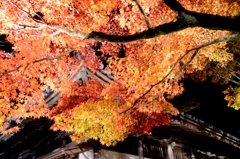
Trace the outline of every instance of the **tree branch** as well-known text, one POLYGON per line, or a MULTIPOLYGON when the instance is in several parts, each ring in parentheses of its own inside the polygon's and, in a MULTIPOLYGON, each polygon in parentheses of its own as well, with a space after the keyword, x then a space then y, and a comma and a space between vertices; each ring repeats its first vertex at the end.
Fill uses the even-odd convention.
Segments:
POLYGON ((230 69, 225 66, 222 67, 226 70, 233 76, 239 80, 240 80, 240 77, 234 73, 236 72, 230 69))
POLYGON ((232 34, 234 35, 226 36, 210 41, 205 43, 195 48, 190 49, 189 51, 191 51, 195 50, 195 52, 187 62, 187 63, 183 65, 179 72, 180 72, 178 76, 175 78, 179 78, 183 73, 183 71, 196 56, 197 55, 199 50, 204 47, 206 47, 210 45, 224 41, 231 40, 235 40, 240 38, 240 34, 232 34))
POLYGON ((145 31, 128 36, 121 36, 111 35, 99 32, 93 32, 88 35, 87 38, 88 39, 102 40, 111 42, 122 43, 126 43, 135 41, 140 40, 152 38, 162 35, 164 35, 178 31, 191 27, 195 27, 197 26, 210 29, 217 30, 224 30, 240 32, 240 16, 234 17, 223 17, 215 15, 212 15, 197 13, 188 14, 184 12, 182 12, 180 17, 176 21, 157 26, 156 28, 145 31))
POLYGON ((171 9, 176 13, 186 10, 181 6, 180 2, 179 4, 176 0, 163 0, 164 3, 171 9))
POLYGON ((170 33, 176 32, 190 27, 201 27, 209 29, 218 30, 226 30, 231 31, 240 32, 240 16, 233 17, 213 15, 200 13, 192 12, 186 10, 179 12, 179 17, 174 21, 160 25, 154 28, 138 33, 131 35, 126 36, 122 36, 112 35, 100 32, 94 32, 94 31, 88 34, 80 31, 73 31, 64 27, 45 24, 40 23, 40 25, 39 26, 35 26, 17 25, 22 27, 19 29, 42 29, 46 27, 53 28, 51 29, 56 29, 56 32, 49 36, 53 36, 56 35, 60 33, 63 33, 67 34, 72 37, 77 37, 85 39, 100 40, 116 43, 127 43, 140 40, 153 38, 162 35, 166 35, 170 33))
MULTIPOLYGON (((184 70, 192 61, 197 55, 199 52, 199 50, 201 48, 196 49, 195 51, 189 60, 180 68, 179 73, 175 78, 176 79, 178 79, 180 76, 181 78, 181 76, 184 72, 183 73, 184 70)), ((187 52, 188 53, 191 51, 187 52)))
POLYGON ((138 1, 139 0, 134 0, 142 14, 149 30, 150 29, 152 28, 148 19, 146 15, 138 1))
POLYGON ((131 107, 121 112, 120 114, 129 112, 131 110, 134 108, 138 107, 137 104, 140 100, 141 99, 145 96, 156 86, 164 81, 172 72, 177 65, 187 54, 191 52, 192 51, 187 51, 186 53, 177 60, 167 74, 159 81, 154 84, 151 85, 149 89, 138 98, 136 99, 131 107))
POLYGON ((149 29, 145 31, 128 36, 119 36, 111 35, 99 32, 93 32, 89 34, 88 39, 104 40, 105 41, 120 43, 125 43, 140 40, 152 38, 162 35, 164 35, 185 29, 191 27, 201 27, 214 30, 224 30, 231 31, 240 32, 240 16, 230 17, 232 16, 223 16, 207 14, 194 12, 193 11, 189 11, 183 8, 180 3, 179 3, 175 0, 164 0, 165 4, 167 5, 174 11, 178 14, 178 18, 175 21, 168 23, 163 24, 151 29, 149 29))
POLYGON ((217 76, 221 78, 231 82, 237 85, 239 85, 239 82, 238 82, 223 75, 219 72, 217 70, 211 69, 215 74, 217 76))
POLYGON ((138 98, 136 99, 131 107, 121 112, 120 114, 129 112, 131 110, 138 107, 137 103, 145 96, 156 86, 165 80, 172 72, 181 60, 187 55, 191 52, 194 51, 193 55, 191 57, 187 62, 187 63, 183 65, 180 69, 180 74, 175 77, 178 78, 182 75, 183 71, 191 62, 197 55, 199 52, 199 50, 210 45, 224 41, 229 40, 235 40, 240 38, 240 34, 233 34, 233 35, 222 37, 205 43, 199 46, 186 51, 186 53, 179 58, 173 65, 172 67, 166 75, 159 81, 154 84, 151 85, 149 89, 138 98))
MULTIPOLYGON (((49 36, 57 35, 62 32, 67 34, 72 37, 74 36, 85 39, 101 40, 110 42, 119 43, 126 43, 146 39, 153 38, 162 35, 164 35, 182 30, 191 27, 200 27, 215 30, 225 30, 229 31, 240 32, 240 16, 230 17, 232 16, 223 16, 215 15, 200 13, 189 11, 182 7, 180 3, 177 2, 177 0, 164 0, 165 4, 178 14, 178 18, 172 22, 163 24, 158 26, 154 28, 150 28, 150 24, 147 18, 137 0, 133 0, 135 1, 144 17, 149 29, 145 31, 131 35, 126 36, 122 36, 112 35, 100 32, 95 32, 87 33, 79 31, 73 31, 69 29, 59 26, 55 26, 49 25, 45 23, 39 23, 38 21, 39 26, 34 28, 36 29, 40 29, 44 27, 48 27, 56 30, 56 32, 49 36)), ((33 27, 22 25, 20 29, 34 29, 33 27)), ((28 14, 30 13, 25 13, 28 14)))
MULTIPOLYGON (((73 49, 66 52, 66 53, 58 55, 59 56, 52 57, 48 57, 36 60, 29 63, 25 66, 27 68, 30 64, 33 64, 38 63, 42 61, 48 61, 58 59, 69 54, 73 51, 73 49)), ((5 76, 3 75, 8 74, 10 73, 18 70, 23 67, 24 67, 24 65, 21 65, 19 66, 14 69, 2 72, 0 72, 0 77, 5 76)))

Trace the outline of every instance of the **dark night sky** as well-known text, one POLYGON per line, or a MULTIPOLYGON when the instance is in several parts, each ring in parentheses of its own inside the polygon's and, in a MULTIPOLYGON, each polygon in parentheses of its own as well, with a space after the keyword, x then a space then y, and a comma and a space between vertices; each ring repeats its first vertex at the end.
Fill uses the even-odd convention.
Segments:
POLYGON ((188 100, 194 100, 198 102, 200 102, 200 106, 195 109, 194 109, 187 113, 191 114, 196 117, 201 119, 210 124, 216 127, 221 129, 226 132, 236 136, 240 137, 240 123, 239 125, 240 119, 240 111, 238 111, 232 108, 227 107, 227 103, 224 99, 224 94, 222 93, 227 87, 227 85, 223 85, 215 84, 212 83, 207 81, 205 82, 196 82, 189 80, 185 80, 184 83, 185 92, 180 96, 175 98, 174 100, 178 101, 184 99, 186 102, 186 98, 188 100))

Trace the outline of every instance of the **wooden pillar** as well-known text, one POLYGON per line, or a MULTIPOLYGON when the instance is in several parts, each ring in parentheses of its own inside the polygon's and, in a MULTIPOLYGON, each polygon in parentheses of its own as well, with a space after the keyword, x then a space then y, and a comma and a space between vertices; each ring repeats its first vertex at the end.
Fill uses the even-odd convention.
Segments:
POLYGON ((173 142, 172 143, 167 145, 167 159, 174 159, 174 155, 173 148, 174 148, 176 144, 177 143, 173 142))
POLYGON ((144 159, 144 156, 143 147, 142 141, 139 137, 138 139, 138 153, 139 159, 144 159))

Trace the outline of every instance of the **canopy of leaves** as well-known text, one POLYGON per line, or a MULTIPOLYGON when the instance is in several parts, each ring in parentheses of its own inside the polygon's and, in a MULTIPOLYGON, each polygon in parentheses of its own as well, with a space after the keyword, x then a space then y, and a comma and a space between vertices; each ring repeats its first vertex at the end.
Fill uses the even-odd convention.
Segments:
MULTIPOLYGON (((171 99, 181 94, 184 90, 183 86, 179 81, 190 76, 195 79, 204 80, 207 76, 212 74, 207 71, 211 63, 216 62, 219 68, 228 67, 229 61, 236 61, 237 55, 228 53, 229 46, 226 40, 232 40, 238 36, 230 36, 234 34, 224 26, 215 27, 211 30, 197 19, 197 13, 202 13, 206 18, 235 17, 239 16, 240 10, 240 2, 220 0, 180 0, 174 9, 167 0, 113 0, 109 1, 97 0, 57 0, 53 1, 43 0, 5 0, 0 3, 1 20, 0 25, 0 34, 6 34, 6 40, 15 45, 12 52, 0 51, 0 111, 0 127, 2 134, 6 134, 18 131, 19 127, 9 128, 8 122, 14 119, 20 125, 21 119, 45 117, 55 120, 52 130, 66 131, 72 134, 72 139, 79 142, 90 138, 99 139, 102 144, 111 145, 123 140, 130 133, 137 134, 150 133, 153 126, 168 125, 172 122, 166 114, 177 115, 179 111, 166 99, 171 99), (108 82, 90 76, 86 82, 72 82, 73 75, 80 71, 83 67, 88 68, 89 75, 101 71, 108 75, 115 76, 108 82), (58 104, 51 110, 45 101, 43 91, 50 90, 61 93, 61 97, 58 104), (175 27, 163 27, 171 24, 175 27), (162 30, 156 30, 162 26, 162 30)), ((233 27, 233 31, 238 30, 233 27)))

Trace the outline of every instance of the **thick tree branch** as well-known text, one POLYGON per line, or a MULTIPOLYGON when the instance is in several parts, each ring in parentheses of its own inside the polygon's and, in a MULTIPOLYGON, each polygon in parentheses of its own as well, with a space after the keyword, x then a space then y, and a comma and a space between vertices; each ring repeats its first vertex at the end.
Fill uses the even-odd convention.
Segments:
MULTIPOLYGON (((95 32, 87 33, 79 31, 73 31, 69 29, 59 26, 55 26, 49 25, 45 23, 41 23, 37 22, 35 28, 34 26, 18 25, 20 28, 18 29, 37 29, 39 30, 43 28, 48 27, 56 30, 56 32, 49 36, 56 35, 60 33, 65 33, 72 37, 75 36, 84 39, 102 40, 105 41, 119 43, 126 43, 146 39, 153 38, 162 35, 164 35, 182 30, 191 27, 201 27, 214 30, 225 30, 229 31, 240 32, 240 16, 230 17, 232 16, 223 16, 215 15, 200 13, 189 11, 183 8, 180 3, 177 2, 177 0, 164 0, 165 4, 178 14, 177 19, 171 22, 160 25, 152 29, 150 25, 147 18, 137 0, 135 1, 144 17, 149 29, 145 31, 131 35, 127 36, 120 36, 112 35, 100 32, 95 32)), ((5 30, 8 31, 15 31, 13 30, 5 30)))
POLYGON ((140 40, 153 38, 162 35, 166 35, 170 33, 176 32, 190 27, 201 27, 209 29, 218 30, 225 30, 229 31, 240 32, 240 16, 233 17, 213 15, 193 12, 181 9, 179 13, 179 17, 175 21, 168 23, 163 24, 151 29, 142 32, 127 36, 122 36, 112 35, 100 32, 94 32, 94 31, 88 34, 80 31, 73 31, 69 29, 63 27, 44 24, 40 24, 39 26, 33 26, 17 25, 22 29, 35 29, 40 30, 46 27, 48 27, 56 30, 57 31, 50 36, 52 36, 56 35, 60 33, 64 33, 67 34, 72 37, 77 37, 85 39, 101 40, 110 42, 119 43, 127 43, 140 40))
POLYGON ((161 25, 157 26, 156 28, 141 32, 133 35, 127 36, 121 36, 111 35, 99 32, 93 32, 88 35, 87 38, 88 39, 102 40, 112 42, 121 43, 125 43, 140 40, 152 38, 162 35, 164 35, 178 31, 191 27, 197 27, 197 26, 210 29, 217 30, 224 30, 240 32, 240 16, 234 17, 226 17, 214 15, 205 14, 192 12, 182 12, 179 18, 177 18, 177 21, 168 23, 161 25))
POLYGON ((163 24, 151 29, 149 29, 145 31, 128 36, 119 36, 111 35, 99 32, 93 32, 89 34, 88 39, 104 40, 105 41, 121 43, 125 43, 139 40, 153 38, 162 35, 164 35, 178 31, 191 27, 201 27, 214 30, 224 30, 231 31, 240 32, 240 16, 230 17, 232 16, 223 16, 215 15, 200 13, 189 11, 183 8, 180 3, 179 3, 175 0, 165 0, 164 2, 174 11, 178 14, 178 17, 176 21, 168 23, 163 24))
POLYGON ((178 13, 185 10, 181 5, 180 3, 179 3, 175 0, 163 0, 164 3, 176 13, 178 13))

